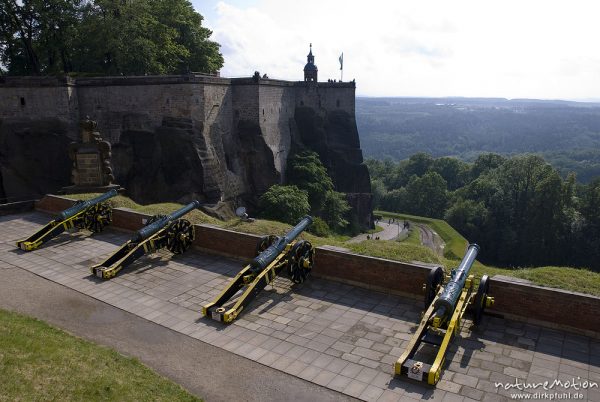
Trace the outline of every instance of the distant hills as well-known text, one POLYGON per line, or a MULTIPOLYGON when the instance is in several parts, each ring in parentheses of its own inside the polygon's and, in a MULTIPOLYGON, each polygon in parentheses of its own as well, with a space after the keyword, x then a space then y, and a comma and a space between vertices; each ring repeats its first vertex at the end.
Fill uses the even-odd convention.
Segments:
POLYGON ((507 155, 534 153, 541 155, 564 175, 571 171, 575 172, 579 181, 587 182, 596 176, 600 176, 600 103, 590 103, 556 100, 485 98, 360 98, 356 98, 356 118, 363 153, 367 158, 400 160, 405 159, 418 152, 426 152, 435 157, 454 156, 467 161, 473 161, 481 152, 492 152, 507 155))

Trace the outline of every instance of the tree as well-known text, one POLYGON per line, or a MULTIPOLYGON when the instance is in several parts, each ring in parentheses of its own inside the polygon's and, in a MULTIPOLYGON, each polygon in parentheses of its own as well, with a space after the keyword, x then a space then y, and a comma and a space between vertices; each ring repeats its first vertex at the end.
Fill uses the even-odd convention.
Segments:
POLYGON ((328 191, 326 194, 322 214, 324 220, 328 225, 331 228, 335 231, 341 231, 347 227, 349 222, 346 218, 346 214, 350 211, 351 208, 345 198, 345 194, 333 191, 328 191))
POLYGON ((476 179, 483 174, 497 168, 503 164, 507 160, 502 156, 497 154, 491 153, 485 153, 479 155, 473 164, 471 168, 471 175, 472 179, 476 179))
POLYGON ((600 178, 596 178, 586 186, 581 198, 581 213, 583 220, 581 241, 580 252, 583 261, 587 262, 588 265, 596 270, 600 271, 600 178))
POLYGON ((372 200, 373 208, 379 208, 382 200, 387 191, 384 184, 381 180, 377 179, 372 179, 371 184, 372 200))
POLYGON ((289 186, 273 185, 260 197, 259 204, 262 212, 262 216, 266 218, 283 222, 294 225, 311 210, 308 201, 308 194, 304 191, 295 186, 289 186))
POLYGON ((2 63, 8 66, 8 73, 21 74, 28 72, 35 75, 39 74, 41 70, 40 60, 35 48, 36 46, 35 39, 39 36, 40 26, 38 14, 39 2, 35 1, 25 0, 20 4, 15 0, 4 0, 0 12, 0 50, 2 50, 2 63))
POLYGON ((384 210, 436 217, 443 217, 469 240, 478 242, 482 246, 481 261, 504 266, 519 266, 552 265, 586 266, 600 271, 600 177, 586 186, 577 183, 575 174, 569 174, 564 181, 558 171, 539 156, 526 154, 508 158, 495 154, 481 154, 473 164, 456 163, 452 158, 438 158, 428 162, 428 155, 420 154, 408 160, 385 167, 384 162, 368 162, 368 166, 374 166, 372 176, 372 187, 376 193, 381 190, 383 180, 398 183, 406 180, 406 184, 396 187, 384 183, 389 191, 380 196, 379 207, 384 210), (451 194, 446 191, 446 179, 451 180, 459 178, 465 183, 453 183, 457 188, 451 194), (414 175, 405 180, 406 170, 418 172, 428 165, 428 171, 422 176, 414 175))
POLYGON ((565 212, 562 181, 557 171, 553 169, 543 177, 536 184, 530 208, 528 229, 526 237, 530 252, 529 257, 532 262, 543 265, 564 261, 567 254, 568 247, 566 243, 567 235, 567 229, 564 216, 565 212))
POLYGON ((52 1, 34 0, 3 0, 3 6, 0 10, 0 61, 7 66, 9 75, 31 75, 65 73, 73 72, 80 73, 122 75, 164 74, 183 73, 190 70, 213 73, 220 69, 223 63, 218 44, 209 40, 211 31, 201 25, 203 17, 194 10, 190 2, 186 0, 93 0, 56 0, 52 1))
POLYGON ((381 200, 380 204, 382 209, 386 211, 397 212, 407 212, 408 198, 407 191, 404 187, 399 189, 395 189, 385 193, 381 200))
POLYGON ((445 180, 437 172, 429 172, 421 177, 413 176, 406 187, 407 195, 407 208, 409 213, 435 218, 441 218, 444 214, 448 198, 445 180))
POLYGON ((406 176, 409 177, 415 175, 419 177, 423 176, 431 167, 434 161, 432 157, 429 154, 420 152, 413 155, 408 159, 408 162, 404 168, 406 176))
POLYGON ((430 170, 440 174, 442 178, 447 182, 448 190, 452 191, 462 187, 466 183, 467 175, 469 171, 469 165, 466 163, 461 161, 456 158, 448 157, 443 157, 434 160, 431 166, 430 170))
POLYGON ((470 200, 459 199, 446 211, 444 218, 447 222, 471 242, 477 242, 481 243, 485 238, 483 230, 488 217, 488 212, 485 206, 482 202, 477 202, 470 200))
POLYGON ((187 51, 181 59, 177 68, 180 72, 195 71, 213 73, 219 70, 223 64, 223 58, 219 51, 219 45, 215 42, 208 40, 213 33, 207 28, 202 26, 203 16, 196 12, 189 1, 175 0, 161 0, 156 2, 155 8, 158 19, 163 25, 174 28, 177 34, 175 41, 177 44, 183 46, 187 51))
POLYGON ((286 175, 287 175, 287 181, 290 185, 294 185, 308 193, 309 201, 312 213, 317 214, 323 209, 328 192, 332 192, 334 188, 333 183, 319 157, 315 152, 306 151, 293 155, 288 159, 286 175))

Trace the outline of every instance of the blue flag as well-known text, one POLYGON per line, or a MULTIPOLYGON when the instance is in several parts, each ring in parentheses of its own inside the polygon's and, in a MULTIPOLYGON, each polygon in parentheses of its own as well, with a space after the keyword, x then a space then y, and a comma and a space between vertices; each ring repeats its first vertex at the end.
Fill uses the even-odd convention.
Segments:
POLYGON ((344 69, 343 68, 343 51, 339 58, 340 66, 340 70, 344 69))

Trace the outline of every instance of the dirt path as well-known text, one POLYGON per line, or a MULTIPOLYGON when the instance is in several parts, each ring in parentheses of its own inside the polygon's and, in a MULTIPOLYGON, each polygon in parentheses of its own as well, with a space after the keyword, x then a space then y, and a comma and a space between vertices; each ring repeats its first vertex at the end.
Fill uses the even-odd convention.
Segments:
POLYGON ((445 244, 439 235, 428 226, 424 224, 416 223, 412 223, 419 229, 420 235, 421 243, 432 250, 439 256, 443 256, 445 244))

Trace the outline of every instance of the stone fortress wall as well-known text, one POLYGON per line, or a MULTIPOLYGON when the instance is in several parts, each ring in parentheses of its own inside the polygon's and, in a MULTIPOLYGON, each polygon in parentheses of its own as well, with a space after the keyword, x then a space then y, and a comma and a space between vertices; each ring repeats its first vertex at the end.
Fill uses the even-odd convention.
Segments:
MULTIPOLYGON (((349 164, 360 166, 362 159, 354 117, 355 83, 313 83, 284 81, 258 77, 233 79, 194 74, 173 76, 105 77, 78 78, 62 77, 0 77, 0 135, 11 138, 7 141, 0 141, 0 153, 10 152, 17 144, 27 144, 30 134, 37 138, 49 134, 62 138, 59 145, 42 150, 56 155, 58 165, 68 165, 67 157, 60 160, 60 147, 65 141, 79 138, 79 121, 88 117, 98 122, 98 130, 104 138, 113 144, 114 168, 118 182, 130 190, 134 199, 151 202, 165 200, 165 195, 148 192, 144 187, 155 180, 150 176, 139 185, 130 183, 134 178, 147 173, 159 178, 155 183, 167 188, 172 201, 187 201, 186 197, 196 197, 207 203, 235 199, 248 194, 262 194, 271 184, 284 181, 286 161, 294 145, 301 143, 317 151, 336 180, 345 164, 334 160, 350 155, 349 164), (149 171, 128 172, 140 163, 159 160, 166 166, 169 162, 183 160, 187 165, 172 173, 163 167, 153 167, 149 171), (327 116, 342 113, 350 129, 347 135, 329 135, 327 116), (297 121, 298 108, 310 110, 319 122, 316 135, 297 121), (193 182, 169 177, 174 175, 194 175, 193 182), (315 135, 323 137, 313 144, 315 135)), ((11 155, 12 162, 3 163, 2 174, 5 194, 32 191, 39 187, 33 173, 26 178, 18 177, 18 166, 27 162, 18 160, 18 155, 11 155)), ((344 183, 335 183, 338 191, 365 194, 363 205, 370 203, 370 184, 366 187, 364 178, 360 192, 344 183)), ((60 178, 44 188, 58 187, 60 178)), ((361 220, 367 226, 370 222, 370 213, 361 220)), ((359 168, 362 176, 368 175, 365 169, 359 168)), ((69 184, 66 174, 63 186, 69 184)))
POLYGON ((61 120, 68 121, 72 119, 72 111, 77 109, 77 95, 73 80, 66 77, 0 77, 0 118, 28 118, 32 116, 39 118, 57 118, 61 120))

